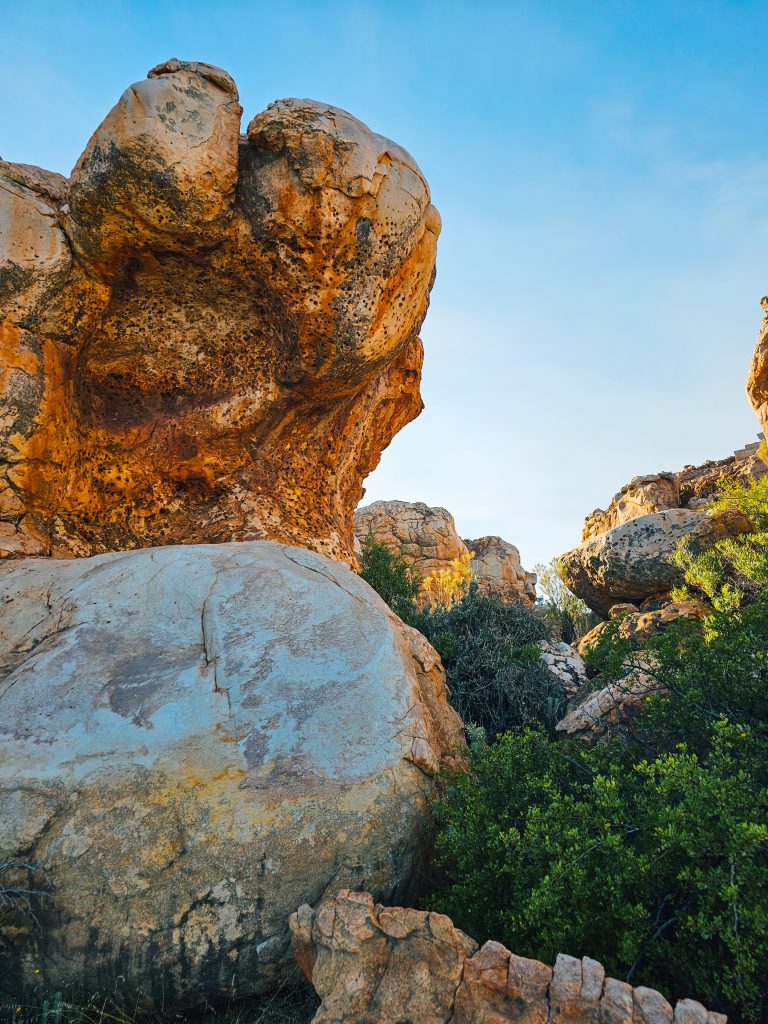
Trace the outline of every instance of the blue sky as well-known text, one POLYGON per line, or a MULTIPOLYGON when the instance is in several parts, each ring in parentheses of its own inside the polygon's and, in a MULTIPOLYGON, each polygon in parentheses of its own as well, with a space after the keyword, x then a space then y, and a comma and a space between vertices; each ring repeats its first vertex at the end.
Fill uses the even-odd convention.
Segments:
POLYGON ((496 3, 406 2, 295 3, 189 2, 18 3, 0 0, 0 154, 67 174, 92 132, 125 87, 170 55, 216 63, 235 75, 247 121, 276 97, 307 96, 340 105, 411 151, 426 174, 445 225, 438 252, 438 278, 424 332, 424 414, 397 437, 368 482, 367 500, 396 497, 451 509, 464 537, 496 532, 518 545, 527 568, 577 544, 583 517, 634 475, 724 456, 755 437, 758 427, 744 395, 744 379, 760 320, 759 298, 768 290, 768 102, 764 44, 768 34, 768 3, 542 1, 496 3))

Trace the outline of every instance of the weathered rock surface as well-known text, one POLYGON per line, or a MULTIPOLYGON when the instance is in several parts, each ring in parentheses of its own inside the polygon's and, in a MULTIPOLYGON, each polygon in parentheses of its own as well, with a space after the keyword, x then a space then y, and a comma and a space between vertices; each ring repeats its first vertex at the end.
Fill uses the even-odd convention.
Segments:
POLYGON ((444 508, 429 506, 422 502, 413 503, 393 500, 376 502, 357 509, 354 516, 354 527, 358 545, 362 545, 370 534, 375 541, 388 547, 414 566, 424 576, 447 569, 452 561, 475 552, 470 564, 482 592, 497 594, 507 601, 532 605, 536 598, 536 575, 522 569, 518 548, 496 536, 483 537, 473 541, 460 538, 451 514, 444 508))
POLYGON ((638 603, 650 597, 661 597, 683 581, 681 572, 671 561, 682 538, 689 538, 693 551, 709 549, 720 539, 743 532, 749 526, 742 516, 729 513, 713 515, 708 512, 674 508, 635 517, 605 532, 592 536, 578 547, 558 558, 558 570, 565 584, 594 611, 606 617, 615 603, 638 603))
POLYGON ((0 863, 17 856, 46 870, 52 893, 37 909, 44 927, 21 936, 3 964, 0 990, 17 998, 43 984, 52 992, 72 984, 167 1010, 270 988, 289 957, 288 915, 303 902, 315 902, 344 885, 368 888, 385 901, 406 896, 418 865, 433 771, 461 757, 462 724, 447 703, 444 675, 436 654, 420 634, 402 624, 355 573, 315 553, 269 542, 151 548, 71 560, 27 559, 4 566, 0 643, 0 863))
POLYGON ((750 365, 747 381, 747 392, 749 399, 762 427, 764 435, 768 440, 768 296, 764 296, 761 301, 764 314, 756 345, 750 365))
POLYGON ((377 543, 382 544, 398 554, 425 576, 445 569, 451 561, 466 555, 469 549, 458 535, 452 515, 444 508, 429 506, 422 502, 413 503, 397 500, 379 501, 357 509, 354 514, 354 528, 357 541, 362 545, 370 534, 377 543))
POLYGON ((555 675, 563 684, 566 694, 573 694, 588 682, 586 667, 579 652, 568 644, 562 641, 556 642, 543 640, 538 643, 542 651, 541 659, 548 671, 555 675))
MULTIPOLYGON (((606 618, 614 604, 628 602, 636 605, 664 598, 682 578, 670 561, 680 539, 689 535, 695 549, 705 549, 723 537, 748 529, 747 520, 732 514, 713 517, 707 510, 708 500, 717 493, 724 479, 746 482, 762 477, 768 470, 754 442, 725 459, 707 462, 700 466, 687 466, 678 473, 663 473, 635 478, 614 497, 607 510, 597 509, 586 518, 580 546, 558 559, 558 569, 566 585, 593 610, 606 618)), ((655 624, 662 628, 673 620, 668 616, 655 624)))
POLYGON ((665 472, 635 478, 616 494, 606 510, 596 509, 586 518, 582 536, 582 542, 611 530, 627 522, 645 515, 669 509, 682 508, 693 510, 700 509, 717 493, 723 479, 744 482, 762 477, 768 471, 768 467, 758 453, 759 442, 754 442, 725 459, 706 462, 700 466, 687 466, 677 473, 665 472))
POLYGON ((471 567, 476 575, 481 592, 495 594, 510 602, 519 602, 530 606, 536 601, 537 575, 523 569, 518 548, 497 536, 487 536, 474 540, 465 540, 464 543, 474 556, 471 560, 471 567))
POLYGON ((297 960, 323 1000, 312 1024, 393 1024, 408 1020, 424 1024, 564 1024, 687 1024, 694 1019, 702 1024, 725 1024, 726 1018, 689 999, 678 1001, 675 1011, 659 992, 606 977, 602 965, 588 957, 578 959, 560 953, 554 967, 515 955, 498 942, 488 941, 480 948, 444 915, 377 905, 369 893, 344 890, 314 910, 305 904, 291 918, 291 929, 297 960))
MULTIPOLYGON (((609 612, 610 619, 619 618, 618 635, 623 639, 630 640, 634 649, 640 649, 644 647, 649 638, 665 631, 672 625, 682 619, 701 619, 707 614, 707 608, 703 602, 693 599, 681 601, 665 601, 660 608, 640 609, 631 604, 619 604, 612 606, 609 612)), ((581 638, 576 645, 580 655, 584 656, 596 643, 607 627, 609 622, 601 622, 581 638)))
POLYGON ((571 707, 556 726, 556 731, 562 739, 574 739, 592 742, 608 734, 615 734, 617 727, 629 728, 633 720, 643 709, 646 699, 659 688, 648 664, 640 662, 634 667, 628 668, 627 674, 621 679, 598 690, 593 690, 586 686, 577 694, 571 707))
POLYGON ((342 110, 309 100, 280 100, 252 120, 242 137, 237 90, 228 73, 204 64, 171 59, 126 91, 91 139, 69 180, 37 168, 0 162, 0 555, 78 555, 163 544, 273 538, 344 559, 353 558, 352 512, 362 494, 362 483, 395 433, 422 410, 419 388, 422 354, 418 332, 427 308, 440 223, 424 178, 410 155, 342 110))

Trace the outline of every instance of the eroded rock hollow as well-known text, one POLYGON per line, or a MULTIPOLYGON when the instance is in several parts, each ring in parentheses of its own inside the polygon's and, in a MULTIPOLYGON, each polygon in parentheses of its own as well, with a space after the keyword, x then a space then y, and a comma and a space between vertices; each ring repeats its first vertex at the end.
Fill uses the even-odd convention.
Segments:
POLYGON ((423 176, 409 154, 343 111, 311 100, 282 99, 254 118, 241 136, 237 88, 228 73, 207 65, 173 59, 152 69, 146 81, 131 85, 95 132, 69 179, 31 166, 0 162, 0 556, 79 555, 154 545, 264 539, 290 542, 342 560, 353 557, 352 512, 362 494, 362 482, 396 432, 419 413, 422 348, 418 333, 428 305, 440 222, 423 176))

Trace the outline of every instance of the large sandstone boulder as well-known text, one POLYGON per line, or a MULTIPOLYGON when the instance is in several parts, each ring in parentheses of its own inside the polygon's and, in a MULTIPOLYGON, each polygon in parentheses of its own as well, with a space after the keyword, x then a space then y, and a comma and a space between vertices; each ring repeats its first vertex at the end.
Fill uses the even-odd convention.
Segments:
POLYGON ((482 592, 496 594, 506 601, 532 605, 536 598, 536 575, 525 571, 521 564, 519 551, 515 546, 496 536, 484 537, 474 541, 461 539, 457 531, 453 517, 445 508, 429 506, 422 502, 392 500, 375 502, 357 509, 354 515, 354 527, 358 549, 369 536, 394 551, 425 576, 448 569, 452 561, 473 554, 471 566, 482 592))
POLYGON ((651 597, 665 594, 683 581, 681 571, 673 564, 673 557, 680 541, 685 538, 689 540, 693 551, 710 548, 719 540, 744 530, 747 525, 742 517, 728 514, 714 516, 707 512, 682 509, 670 509, 637 517, 590 539, 558 559, 558 570, 565 584, 594 611, 604 616, 608 615, 612 606, 621 602, 639 602, 651 597))
POLYGON ((0 863, 17 858, 40 867, 49 895, 35 907, 43 927, 17 933, 15 947, 3 961, 0 990, 15 998, 75 986, 166 1011, 264 990, 290 965, 288 917, 302 902, 315 902, 345 886, 366 887, 384 901, 408 896, 420 860, 433 772, 460 759, 462 724, 447 703, 444 675, 436 654, 420 634, 402 624, 364 582, 347 568, 316 553, 266 542, 147 549, 72 560, 28 559, 4 567, 0 636, 0 863))
POLYGON ((446 569, 451 561, 467 555, 469 550, 458 534, 453 517, 445 508, 431 507, 422 502, 410 502, 392 500, 375 502, 357 509, 354 514, 354 528, 357 541, 361 546, 370 535, 376 543, 384 545, 399 555, 416 568, 422 576, 446 569))
POLYGON ((487 941, 481 948, 443 915, 403 908, 378 906, 370 894, 345 890, 316 908, 303 905, 291 919, 292 938, 299 963, 323 1000, 312 1024, 393 1024, 408 1021, 429 1024, 605 1024, 725 1024, 726 1018, 689 999, 680 1000, 674 1009, 658 991, 608 978, 602 965, 589 957, 579 959, 560 953, 554 967, 513 954, 497 941, 487 941))
MULTIPOLYGON (((761 478, 768 470, 756 442, 723 459, 685 468, 677 473, 663 473, 635 478, 615 495, 607 509, 596 509, 586 518, 580 546, 558 559, 558 570, 565 584, 594 611, 606 618, 614 604, 628 602, 635 605, 652 602, 657 605, 683 578, 671 561, 680 540, 689 536, 694 549, 704 550, 723 537, 734 535, 750 527, 743 517, 732 514, 713 516, 707 509, 709 501, 721 488, 723 480, 747 482, 761 478)), ((668 616, 661 625, 673 620, 668 616)))
POLYGON ((0 162, 0 555, 79 555, 164 544, 267 538, 297 544, 343 560, 353 558, 352 512, 362 495, 362 482, 396 432, 419 413, 422 346, 417 335, 427 307, 440 223, 423 176, 410 155, 342 110, 309 100, 281 100, 253 119, 242 136, 237 90, 229 74, 205 64, 170 59, 126 91, 93 136, 68 180, 31 166, 0 162))

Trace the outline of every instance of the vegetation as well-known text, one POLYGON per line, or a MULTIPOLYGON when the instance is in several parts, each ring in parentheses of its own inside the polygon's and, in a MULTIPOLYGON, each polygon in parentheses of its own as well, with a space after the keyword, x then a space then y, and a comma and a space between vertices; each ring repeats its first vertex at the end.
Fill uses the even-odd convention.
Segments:
POLYGON ((471 576, 468 558, 455 560, 449 569, 418 582, 403 560, 369 537, 364 546, 362 576, 404 620, 421 631, 438 651, 446 671, 451 702, 466 724, 471 738, 476 742, 508 730, 542 723, 552 729, 561 712, 564 701, 563 685, 541 664, 539 642, 549 635, 544 621, 522 605, 505 603, 500 598, 481 594, 471 576))
MULTIPOLYGON (((717 506, 746 516, 753 530, 702 555, 683 547, 677 555, 689 588, 707 597, 712 611, 702 622, 687 622, 649 641, 648 655, 659 688, 635 723, 594 746, 554 744, 541 730, 516 730, 470 754, 470 773, 449 778, 445 795, 436 807, 441 885, 432 903, 478 939, 498 938, 519 953, 551 961, 559 950, 596 957, 615 976, 658 988, 671 998, 691 996, 745 1024, 768 1019, 768 478, 746 489, 728 488, 717 506)), ((628 648, 610 627, 599 645, 603 682, 619 673, 628 648)))
POLYGON ((422 581, 420 574, 400 556, 391 551, 388 547, 375 541, 373 534, 369 533, 362 547, 361 561, 362 565, 360 575, 404 621, 410 622, 416 613, 416 600, 421 589, 422 581))
POLYGON ((474 575, 471 565, 472 554, 468 552, 458 558, 451 561, 447 569, 435 571, 423 579, 417 598, 417 602, 420 608, 449 608, 458 603, 468 594, 474 575))
POLYGON ((545 620, 556 635, 566 643, 573 644, 581 637, 598 624, 599 619, 583 602, 567 588, 557 571, 556 559, 545 565, 540 563, 535 566, 538 587, 541 593, 538 603, 544 612, 545 620))
POLYGON ((563 684, 540 662, 541 650, 537 643, 548 635, 546 625, 529 610, 521 605, 506 603, 496 596, 482 595, 474 582, 464 597, 449 606, 434 605, 425 607, 414 619, 414 624, 427 638, 441 656, 446 672, 451 702, 466 724, 480 727, 489 738, 508 730, 542 723, 552 729, 560 715, 564 700, 563 684))

